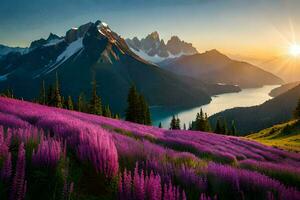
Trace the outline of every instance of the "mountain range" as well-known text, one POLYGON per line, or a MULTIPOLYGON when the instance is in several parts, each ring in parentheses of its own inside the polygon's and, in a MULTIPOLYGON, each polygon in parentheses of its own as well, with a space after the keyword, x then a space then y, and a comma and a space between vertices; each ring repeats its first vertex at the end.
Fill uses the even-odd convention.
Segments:
POLYGON ((150 105, 181 106, 192 106, 205 104, 211 101, 210 96, 218 93, 239 91, 239 88, 234 86, 222 86, 215 84, 207 84, 198 79, 174 74, 146 61, 131 51, 123 38, 109 28, 107 24, 99 21, 94 23, 90 22, 79 27, 70 29, 66 32, 65 36, 61 37, 51 33, 47 39, 42 38, 32 42, 26 53, 15 52, 11 52, 0 59, 0 88, 12 88, 16 96, 31 99, 37 96, 43 80, 45 81, 47 86, 54 83, 56 73, 58 74, 61 85, 62 94, 77 96, 82 92, 90 95, 92 77, 96 78, 98 85, 98 91, 102 97, 104 104, 110 104, 114 112, 121 112, 125 110, 128 90, 131 85, 135 84, 140 92, 144 94, 150 105))
POLYGON ((135 37, 131 39, 126 39, 126 42, 133 52, 135 53, 146 60, 151 62, 156 63, 160 62, 166 59, 174 58, 179 57, 183 55, 191 55, 199 52, 197 50, 191 43, 188 43, 182 40, 177 36, 172 36, 167 42, 167 43, 162 39, 160 39, 159 32, 155 31, 140 40, 136 37, 135 37))
POLYGON ((222 112, 216 114, 210 117, 212 124, 215 124, 218 118, 225 118, 229 122, 234 120, 237 128, 242 136, 243 135, 250 133, 256 132, 263 129, 270 127, 277 124, 289 121, 293 117, 293 113, 295 109, 300 96, 300 84, 284 93, 262 104, 257 106, 236 108, 226 110, 222 112))
POLYGON ((258 87, 262 87, 264 85, 271 85, 282 84, 283 82, 280 78, 276 76, 269 72, 265 71, 258 67, 248 63, 234 60, 214 49, 200 54, 199 53, 191 55, 182 56, 178 58, 170 59, 163 61, 159 64, 162 68, 173 72, 178 74, 200 79, 208 83, 221 84, 237 85, 242 88, 258 87))

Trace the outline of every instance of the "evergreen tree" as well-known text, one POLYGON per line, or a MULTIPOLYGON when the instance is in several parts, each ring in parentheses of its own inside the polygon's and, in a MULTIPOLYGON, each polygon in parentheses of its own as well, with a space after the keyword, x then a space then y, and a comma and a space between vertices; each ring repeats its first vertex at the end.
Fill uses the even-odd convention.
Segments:
POLYGON ((188 130, 186 128, 186 124, 184 122, 183 130, 188 130))
POLYGON ((111 118, 112 116, 112 112, 111 114, 110 107, 108 106, 104 106, 103 109, 103 115, 104 117, 108 117, 111 118))
POLYGON ((126 112, 126 115, 125 120, 133 122, 147 125, 151 125, 152 121, 151 119, 151 115, 150 111, 149 106, 143 95, 139 94, 137 91, 136 87, 133 84, 129 90, 127 101, 128 105, 126 112))
POLYGON ((221 134, 222 130, 222 127, 220 118, 218 118, 216 124, 216 126, 214 132, 217 133, 221 134))
POLYGON ((90 103, 89 109, 91 114, 102 115, 102 105, 100 96, 98 96, 97 91, 97 85, 95 77, 92 82, 92 93, 90 103))
POLYGON ((235 136, 239 135, 237 134, 237 130, 235 125, 235 121, 233 120, 232 119, 231 128, 230 134, 234 136, 235 136))
POLYGON ((223 122, 221 128, 222 126, 221 130, 221 134, 227 135, 228 133, 227 123, 225 118, 223 118, 223 122))
POLYGON ((200 131, 204 131, 208 132, 211 131, 211 127, 206 113, 204 114, 203 110, 201 108, 200 113, 197 113, 196 118, 197 119, 193 122, 192 123, 192 128, 190 129, 200 131))
POLYGON ((47 103, 46 90, 45 86, 45 82, 43 79, 42 84, 40 90, 39 98, 38 102, 43 105, 46 105, 47 103))
POLYGON ((205 120, 204 118, 205 122, 205 130, 206 132, 210 132, 212 129, 210 123, 208 119, 207 113, 205 113, 205 120))
POLYGON ((82 93, 78 96, 77 110, 80 112, 87 112, 87 105, 85 95, 86 94, 82 93))
POLYGON ((51 86, 50 84, 47 92, 47 105, 52 106, 54 106, 54 92, 52 84, 51 86))
POLYGON ((53 101, 54 105, 53 106, 60 108, 64 107, 63 106, 62 98, 60 92, 60 87, 59 82, 58 75, 56 72, 56 78, 54 92, 54 97, 53 101))
POLYGON ((294 113, 294 118, 296 119, 300 119, 300 99, 299 99, 295 110, 294 113))
POLYGON ((138 105, 139 105, 139 97, 135 86, 133 85, 132 85, 129 90, 127 101, 128 106, 126 112, 126 118, 125 116, 126 121, 129 121, 137 123, 139 122, 139 109, 140 109, 138 105))
POLYGON ((74 109, 72 97, 71 99, 71 96, 68 96, 67 103, 67 109, 72 110, 74 109))
POLYGON ((14 98, 13 90, 9 88, 8 88, 2 92, 1 95, 2 96, 10 98, 14 98))
POLYGON ((176 120, 175 115, 173 115, 170 123, 170 130, 175 130, 176 128, 176 120))
POLYGON ((175 124, 177 124, 175 126, 176 128, 174 129, 179 130, 181 129, 180 120, 178 117, 179 116, 177 116, 175 124))
POLYGON ((158 126, 160 128, 162 128, 162 123, 160 122, 158 126))

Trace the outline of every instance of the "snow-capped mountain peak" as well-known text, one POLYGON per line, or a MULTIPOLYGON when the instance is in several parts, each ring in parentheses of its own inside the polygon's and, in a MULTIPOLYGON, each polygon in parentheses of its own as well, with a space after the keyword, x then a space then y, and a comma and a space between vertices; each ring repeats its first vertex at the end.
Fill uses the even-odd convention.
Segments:
POLYGON ((183 55, 189 55, 193 54, 198 53, 196 49, 196 48, 193 47, 191 43, 187 43, 181 40, 180 40, 178 36, 172 36, 170 40, 168 40, 166 44, 162 38, 161 40, 159 34, 156 30, 148 35, 144 38, 140 40, 136 37, 135 37, 131 39, 126 39, 126 42, 133 52, 138 55, 144 59, 154 63, 157 63, 167 59, 179 57, 183 55))

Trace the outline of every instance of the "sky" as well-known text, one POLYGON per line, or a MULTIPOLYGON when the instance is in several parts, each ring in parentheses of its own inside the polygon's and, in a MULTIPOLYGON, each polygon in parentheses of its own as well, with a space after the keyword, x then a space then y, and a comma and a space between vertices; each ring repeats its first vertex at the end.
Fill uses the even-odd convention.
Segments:
POLYGON ((154 31, 158 31, 163 39, 167 40, 170 36, 175 35, 188 42, 193 43, 200 53, 211 49, 217 49, 230 55, 241 56, 251 58, 262 58, 266 59, 287 53, 290 43, 300 42, 300 0, 50 0, 1 0, 0 13, 0 44, 25 47, 29 45, 31 41, 42 37, 46 38, 50 32, 63 36, 67 30, 85 23, 99 19, 109 24, 110 28, 125 38, 136 36, 140 38, 154 31))

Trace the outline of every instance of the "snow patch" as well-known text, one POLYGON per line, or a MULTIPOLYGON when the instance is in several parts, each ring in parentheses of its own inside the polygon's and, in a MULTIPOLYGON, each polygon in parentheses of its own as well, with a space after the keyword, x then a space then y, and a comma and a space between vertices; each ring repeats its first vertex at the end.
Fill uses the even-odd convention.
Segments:
POLYGON ((65 40, 63 39, 52 39, 54 40, 50 40, 47 44, 43 45, 45 47, 52 46, 57 44, 65 40))
POLYGON ((73 42, 69 44, 69 45, 64 52, 63 52, 57 57, 56 62, 61 62, 61 61, 63 62, 70 58, 70 57, 76 53, 81 49, 83 48, 83 42, 82 44, 83 39, 82 37, 73 42))
POLYGON ((0 75, 0 81, 6 81, 8 76, 10 73, 6 73, 8 74, 0 75))
MULTIPOLYGON (((168 53, 169 56, 167 57, 161 57, 157 55, 151 56, 150 56, 145 52, 141 50, 138 51, 130 47, 131 51, 132 51, 137 55, 147 61, 154 63, 158 63, 163 61, 167 59, 171 59, 181 57, 183 55, 188 55, 186 54, 182 52, 181 52, 178 54, 174 55, 169 52, 168 53)), ((151 51, 150 49, 149 51, 151 51)))
POLYGON ((49 64, 45 66, 41 73, 38 74, 33 76, 33 78, 35 78, 39 77, 43 74, 47 74, 58 68, 58 67, 79 51, 82 52, 81 50, 83 49, 83 42, 82 44, 83 39, 82 37, 69 44, 65 50, 57 57, 55 62, 54 63, 50 62, 49 64))
POLYGON ((104 27, 108 27, 108 24, 104 22, 101 22, 101 23, 104 27))

